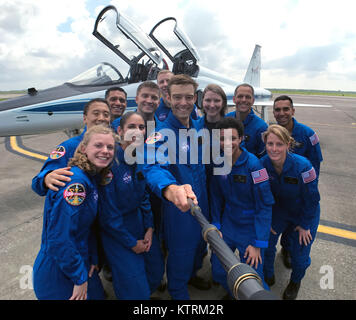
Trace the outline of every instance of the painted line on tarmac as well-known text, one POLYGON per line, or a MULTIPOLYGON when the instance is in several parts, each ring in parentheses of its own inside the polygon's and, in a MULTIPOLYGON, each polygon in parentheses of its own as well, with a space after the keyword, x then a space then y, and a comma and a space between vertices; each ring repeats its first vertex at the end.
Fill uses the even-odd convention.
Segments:
POLYGON ((42 162, 46 161, 48 157, 45 153, 41 153, 37 151, 29 149, 22 144, 22 140, 21 137, 16 136, 12 136, 10 137, 6 137, 5 142, 5 146, 7 150, 13 153, 27 158, 30 159, 42 162))
POLYGON ((349 239, 354 240, 356 240, 356 233, 351 231, 341 229, 332 227, 325 226, 320 224, 317 231, 323 233, 329 234, 335 236, 349 239))

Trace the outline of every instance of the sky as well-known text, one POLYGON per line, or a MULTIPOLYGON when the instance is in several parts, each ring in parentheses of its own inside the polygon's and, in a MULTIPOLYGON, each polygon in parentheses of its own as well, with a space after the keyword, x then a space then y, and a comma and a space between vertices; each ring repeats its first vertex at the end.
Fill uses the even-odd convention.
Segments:
POLYGON ((42 89, 62 84, 88 69, 101 62, 106 61, 120 67, 120 59, 92 35, 96 17, 105 6, 111 4, 148 34, 158 21, 170 16, 176 18, 179 25, 190 38, 200 54, 202 65, 238 81, 242 81, 255 45, 261 45, 262 68, 261 73, 261 86, 267 88, 307 89, 356 91, 356 27, 354 18, 355 6, 351 0, 275 0, 271 1, 259 0, 214 0, 111 0, 0 0, 0 91, 33 88, 42 89))

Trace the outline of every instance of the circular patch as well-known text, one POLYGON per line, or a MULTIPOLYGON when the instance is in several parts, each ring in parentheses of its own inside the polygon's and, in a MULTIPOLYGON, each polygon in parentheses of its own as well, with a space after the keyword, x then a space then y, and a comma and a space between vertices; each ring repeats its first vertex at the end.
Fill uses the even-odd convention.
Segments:
POLYGON ((50 158, 53 159, 58 159, 64 156, 66 152, 65 147, 63 146, 57 146, 59 147, 55 147, 57 148, 53 150, 50 154, 50 158))
POLYGON ((86 197, 86 192, 85 188, 82 184, 78 183, 74 183, 74 184, 69 185, 65 190, 63 194, 64 198, 69 204, 74 206, 78 206, 83 203, 86 197))
POLYGON ((146 140, 146 144, 153 144, 158 141, 162 138, 162 134, 158 132, 155 132, 151 134, 146 140))

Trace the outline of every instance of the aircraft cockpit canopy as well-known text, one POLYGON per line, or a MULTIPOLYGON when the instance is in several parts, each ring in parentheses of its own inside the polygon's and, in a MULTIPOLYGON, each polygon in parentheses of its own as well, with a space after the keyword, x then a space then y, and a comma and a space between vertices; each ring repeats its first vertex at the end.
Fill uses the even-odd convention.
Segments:
POLYGON ((200 57, 195 47, 187 35, 178 26, 177 20, 173 17, 168 17, 157 23, 152 29, 149 35, 154 42, 167 56, 173 64, 172 69, 173 73, 178 74, 183 73, 188 74, 193 77, 197 77, 199 71, 199 67, 197 64, 200 59, 200 57), (172 37, 172 33, 176 36, 177 37, 172 37))
POLYGON ((89 86, 112 85, 120 83, 126 81, 121 74, 118 69, 117 69, 112 65, 106 62, 104 62, 99 64, 80 74, 67 82, 77 86, 89 86))
POLYGON ((150 72, 154 71, 154 68, 162 68, 162 59, 161 52, 149 36, 127 18, 120 14, 115 7, 110 5, 104 8, 97 17, 94 28, 93 35, 97 38, 128 64, 129 68, 127 79, 129 83, 134 82, 147 80, 150 72))

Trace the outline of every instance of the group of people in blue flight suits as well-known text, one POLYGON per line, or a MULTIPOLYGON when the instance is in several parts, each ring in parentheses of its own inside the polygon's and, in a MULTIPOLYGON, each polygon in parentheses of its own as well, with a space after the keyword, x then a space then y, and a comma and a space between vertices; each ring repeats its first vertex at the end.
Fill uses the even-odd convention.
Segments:
MULTIPOLYGON (((202 100, 203 117, 199 117, 195 110, 197 83, 188 75, 175 75, 166 69, 158 74, 157 84, 147 80, 138 87, 136 97, 137 111, 125 113, 126 92, 118 87, 107 90, 106 99, 92 99, 83 111, 84 133, 60 144, 53 150, 39 173, 33 178, 32 189, 41 196, 46 196, 44 214, 41 248, 34 264, 34 292, 39 299, 101 299, 105 297, 98 273, 104 264, 110 270, 115 294, 118 299, 148 299, 160 285, 166 271, 167 287, 172 299, 189 299, 188 283, 202 289, 210 289, 210 279, 202 279, 197 274, 207 253, 207 245, 202 237, 199 224, 190 213, 190 199, 201 208, 207 219, 219 229, 225 242, 233 251, 237 248, 241 261, 255 268, 267 290, 275 283, 274 264, 277 241, 282 233, 283 253, 292 270, 290 281, 283 294, 283 299, 296 299, 301 282, 310 263, 310 250, 315 237, 320 215, 318 180, 322 158, 318 136, 313 130, 295 120, 293 102, 289 96, 281 96, 275 99, 273 111, 277 124, 269 126, 253 112, 254 88, 248 84, 237 85, 234 95, 235 111, 226 115, 227 99, 223 89, 212 83, 204 89, 202 100), (195 128, 196 133, 183 140, 182 133, 195 128), (155 122, 155 131, 147 132, 150 120, 155 122), (225 164, 230 169, 225 172, 216 174, 225 164), (214 161, 217 156, 225 162, 214 161), (212 152, 215 146, 219 152, 212 152)), ((222 285, 231 296, 226 281, 226 273, 213 253, 211 259, 213 281, 222 285)))

